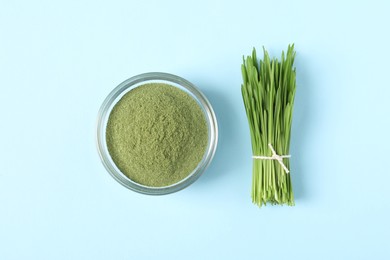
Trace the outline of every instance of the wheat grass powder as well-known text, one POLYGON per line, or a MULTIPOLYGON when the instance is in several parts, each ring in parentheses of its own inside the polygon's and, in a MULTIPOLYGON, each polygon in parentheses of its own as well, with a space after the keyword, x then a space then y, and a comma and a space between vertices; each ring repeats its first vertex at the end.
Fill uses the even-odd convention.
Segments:
POLYGON ((149 83, 135 88, 124 95, 116 104, 110 113, 106 129, 106 138, 108 150, 112 159, 121 172, 134 182, 147 186, 154 187, 168 186, 184 179, 195 169, 204 156, 208 142, 208 130, 205 115, 198 103, 189 94, 178 88, 164 83, 149 83))

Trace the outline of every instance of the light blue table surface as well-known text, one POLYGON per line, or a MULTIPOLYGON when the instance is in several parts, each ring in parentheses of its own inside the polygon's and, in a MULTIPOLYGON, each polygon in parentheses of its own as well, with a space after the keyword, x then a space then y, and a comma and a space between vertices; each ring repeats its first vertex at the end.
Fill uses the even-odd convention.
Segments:
POLYGON ((0 3, 0 244, 0 259, 300 259, 390 259, 390 190, 389 108, 390 100, 390 3, 386 1, 81 1, 4 1, 0 3), (95 126, 98 109, 108 93, 122 81, 134 75, 151 71, 162 71, 179 75, 194 83, 207 95, 215 110, 219 123, 220 138, 216 155, 211 165, 201 178, 187 189, 171 195, 156 197, 141 195, 124 188, 110 176, 100 162, 95 145, 95 126), (252 47, 266 47, 272 56, 277 56, 293 41, 296 46, 297 90, 292 133, 292 176, 296 199, 296 207, 269 206, 259 209, 251 203, 250 195, 252 163, 249 131, 240 92, 242 55, 250 54, 252 47))

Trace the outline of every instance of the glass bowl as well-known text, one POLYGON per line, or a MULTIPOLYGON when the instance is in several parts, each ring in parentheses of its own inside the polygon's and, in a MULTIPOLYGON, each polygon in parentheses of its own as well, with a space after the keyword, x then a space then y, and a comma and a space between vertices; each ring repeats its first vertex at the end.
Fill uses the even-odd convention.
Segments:
POLYGON ((132 77, 118 85, 107 97, 102 104, 98 114, 97 127, 97 146, 99 155, 104 166, 114 179, 127 188, 143 194, 154 195, 162 195, 175 192, 185 188, 197 180, 211 162, 216 150, 218 139, 218 128, 215 114, 209 102, 202 92, 190 82, 178 76, 166 73, 154 72, 150 72, 132 77), (184 91, 192 97, 197 102, 204 113, 208 128, 208 142, 206 150, 202 159, 194 170, 185 178, 178 182, 168 186, 158 187, 152 187, 143 185, 133 181, 121 172, 115 164, 108 151, 106 140, 106 128, 109 116, 116 103, 127 93, 133 89, 148 83, 164 83, 178 88, 184 91))

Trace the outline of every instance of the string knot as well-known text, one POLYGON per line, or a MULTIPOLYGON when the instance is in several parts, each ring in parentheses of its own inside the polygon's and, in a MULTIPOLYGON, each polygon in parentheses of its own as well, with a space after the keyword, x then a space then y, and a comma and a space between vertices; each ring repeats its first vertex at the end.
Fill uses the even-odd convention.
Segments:
POLYGON ((278 155, 271 144, 269 143, 268 145, 272 152, 272 156, 253 156, 251 157, 255 159, 270 160, 277 160, 287 174, 290 172, 288 168, 286 166, 283 161, 284 158, 289 158, 292 156, 290 155, 278 155))

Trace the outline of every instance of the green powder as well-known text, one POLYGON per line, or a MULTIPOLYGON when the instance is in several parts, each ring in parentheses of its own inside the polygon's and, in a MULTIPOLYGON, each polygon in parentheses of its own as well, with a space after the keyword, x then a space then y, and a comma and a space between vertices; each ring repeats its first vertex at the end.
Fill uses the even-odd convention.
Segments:
POLYGON ((148 186, 160 187, 173 184, 187 177, 196 167, 203 157, 208 143, 208 129, 204 114, 197 102, 186 92, 170 85, 158 83, 153 83, 140 86, 125 94, 114 107, 109 117, 106 132, 108 150, 117 167, 129 178, 135 182, 148 186))

